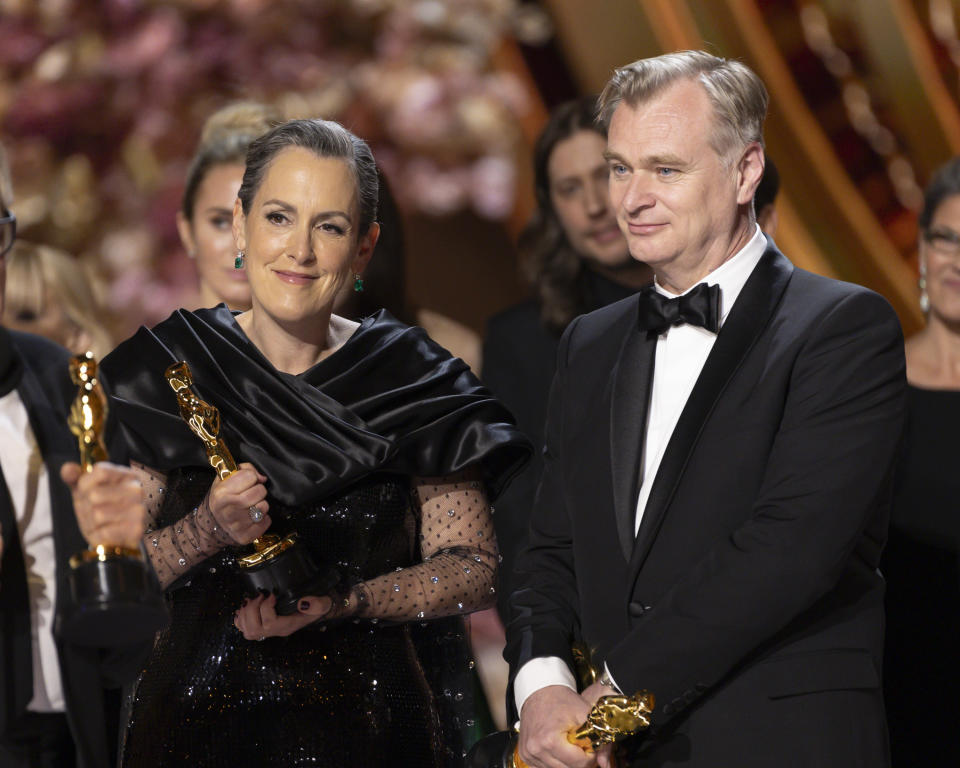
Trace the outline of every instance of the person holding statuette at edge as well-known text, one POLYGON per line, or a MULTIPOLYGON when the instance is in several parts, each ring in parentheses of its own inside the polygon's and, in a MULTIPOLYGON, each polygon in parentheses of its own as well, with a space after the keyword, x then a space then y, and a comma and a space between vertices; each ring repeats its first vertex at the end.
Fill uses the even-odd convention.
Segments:
MULTIPOLYGON (((0 568, 0 646, 2 686, 0 693, 0 764, 7 768, 28 768, 37 765, 107 768, 115 763, 118 689, 134 676, 147 648, 137 643, 106 649, 79 645, 64 638, 66 620, 76 608, 71 594, 71 556, 105 542, 133 551, 139 549, 145 518, 143 491, 138 476, 131 468, 99 460, 87 470, 78 463, 80 443, 67 422, 79 388, 71 379, 70 352, 45 338, 0 327, 0 535, 3 541, 0 568)), ((12 189, 5 153, 0 145, 0 308, 2 312, 5 259, 16 238, 16 218, 12 210, 12 189)), ((113 460, 123 460, 122 446, 110 439, 112 432, 108 421, 106 438, 113 460)), ((101 445, 96 455, 103 456, 103 433, 85 435, 101 445)))
POLYGON ((764 169, 762 129, 767 107, 766 87, 747 66, 700 51, 683 51, 635 62, 616 71, 599 99, 599 116, 607 126, 611 200, 633 257, 652 266, 656 283, 639 294, 575 319, 562 336, 548 410, 543 473, 532 515, 529 542, 515 577, 505 655, 511 665, 511 701, 519 714, 519 759, 532 766, 656 766, 766 768, 772 765, 884 767, 889 760, 880 675, 883 640, 883 580, 877 569, 890 510, 891 472, 902 430, 905 392, 903 341, 897 317, 884 299, 866 289, 796 269, 757 226, 752 201, 764 169), (655 697, 649 728, 591 753, 567 740, 602 696, 645 692, 655 697), (577 639, 588 647, 601 676, 581 693, 576 692, 571 644, 577 639))
POLYGON ((226 307, 177 312, 152 329, 143 328, 102 362, 115 394, 113 406, 133 460, 146 485, 149 529, 144 541, 170 605, 171 625, 161 633, 129 701, 129 720, 121 744, 121 764, 128 766, 346 765, 447 766, 460 765, 465 748, 457 719, 470 696, 467 657, 451 645, 444 661, 436 656, 437 641, 461 642, 447 622, 493 603, 498 556, 489 504, 531 454, 508 412, 483 389, 464 363, 382 310, 355 323, 332 313, 334 299, 346 284, 362 291, 361 274, 378 241, 376 165, 367 144, 333 121, 294 120, 275 127, 251 144, 233 219, 237 267, 247 272, 252 300, 250 311, 232 312, 226 307), (281 615, 275 594, 249 594, 239 567, 255 540, 294 533, 320 570, 338 575, 328 592, 301 595, 290 614, 281 615), (172 387, 204 420, 188 427, 172 387), (238 467, 216 474, 207 459, 226 459, 225 446, 238 467), (168 385, 164 371, 183 360, 190 371, 180 368, 168 385), (430 663, 419 653, 428 644, 430 663))

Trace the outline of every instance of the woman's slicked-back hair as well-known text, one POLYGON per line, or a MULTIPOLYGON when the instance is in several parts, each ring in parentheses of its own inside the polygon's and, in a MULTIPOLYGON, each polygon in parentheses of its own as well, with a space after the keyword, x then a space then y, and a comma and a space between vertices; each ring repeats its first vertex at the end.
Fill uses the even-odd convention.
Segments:
POLYGON ((272 107, 252 102, 238 102, 222 108, 209 117, 204 125, 198 147, 189 167, 182 201, 182 214, 192 222, 197 192, 201 183, 211 169, 221 165, 235 164, 241 166, 245 164, 247 152, 251 142, 282 121, 281 113, 272 107))
POLYGON ((531 220, 519 237, 519 246, 522 253, 525 275, 537 293, 541 311, 541 321, 545 326, 558 333, 576 316, 585 310, 580 281, 582 269, 582 257, 570 245, 552 204, 549 171, 550 158, 557 144, 582 131, 591 131, 605 137, 605 128, 596 121, 597 100, 595 96, 589 96, 563 103, 552 111, 549 119, 535 145, 533 155, 535 192, 537 207, 531 220))
POLYGON ((336 122, 318 119, 297 119, 281 124, 253 142, 248 149, 245 172, 239 194, 244 214, 249 214, 252 202, 272 161, 281 150, 293 147, 300 147, 315 153, 318 157, 343 159, 352 168, 356 180, 359 215, 358 233, 363 236, 376 220, 379 181, 374 157, 367 143, 336 122))
POLYGON ((698 50, 686 50, 639 60, 616 70, 600 96, 599 103, 600 118, 607 127, 620 102, 635 107, 654 98, 672 84, 681 80, 693 80, 702 84, 713 107, 715 129, 711 138, 711 145, 720 156, 725 157, 752 142, 763 144, 763 127, 768 107, 768 93, 761 79, 746 65, 736 60, 723 58, 698 50))
POLYGON ((960 157, 954 157, 943 165, 935 172, 924 193, 924 204, 918 219, 918 224, 922 234, 928 230, 937 209, 947 197, 960 194, 960 157))

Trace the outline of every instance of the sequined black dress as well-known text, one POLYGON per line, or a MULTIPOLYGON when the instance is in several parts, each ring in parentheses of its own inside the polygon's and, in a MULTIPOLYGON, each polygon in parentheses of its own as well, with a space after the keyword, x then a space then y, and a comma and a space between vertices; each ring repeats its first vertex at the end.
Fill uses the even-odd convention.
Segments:
POLYGON ((223 308, 178 314, 151 331, 143 330, 104 361, 132 453, 139 462, 164 472, 166 485, 147 542, 159 574, 168 584, 171 626, 158 636, 156 647, 129 700, 129 720, 122 749, 124 766, 445 766, 458 764, 465 747, 461 731, 470 724, 469 659, 459 615, 493 599, 475 593, 488 579, 497 554, 491 526, 477 511, 471 489, 486 486, 494 495, 527 455, 528 447, 516 434, 507 415, 457 362, 426 339, 383 313, 367 320, 341 350, 298 378, 276 372, 256 351, 223 308), (213 478, 197 441, 179 420, 161 371, 175 359, 187 359, 202 397, 222 410, 222 435, 240 461, 251 461, 267 476, 271 517, 278 532, 295 529, 317 559, 336 566, 343 585, 361 585, 370 599, 359 619, 314 625, 286 637, 249 642, 235 629, 232 616, 244 597, 232 547, 210 548, 200 506, 213 478), (432 487, 411 486, 411 477, 444 477, 470 467, 477 479, 432 487), (239 405, 230 398, 238 391, 249 399, 239 405), (299 442, 316 442, 312 455, 299 442), (245 356, 249 371, 235 366, 245 356))

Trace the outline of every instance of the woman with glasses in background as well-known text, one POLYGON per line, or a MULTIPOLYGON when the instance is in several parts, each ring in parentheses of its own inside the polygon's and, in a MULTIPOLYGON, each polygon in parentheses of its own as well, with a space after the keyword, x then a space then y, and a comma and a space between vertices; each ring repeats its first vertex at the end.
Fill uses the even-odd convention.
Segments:
POLYGON ((955 438, 960 428, 960 158, 952 159, 937 172, 926 190, 924 207, 919 218, 920 302, 928 320, 925 328, 907 340, 908 415, 900 464, 895 486, 890 532, 881 568, 887 580, 887 639, 885 653, 885 697, 890 730, 893 765, 901 768, 916 765, 960 765, 960 653, 960 509, 956 500, 960 497, 960 445, 955 438))

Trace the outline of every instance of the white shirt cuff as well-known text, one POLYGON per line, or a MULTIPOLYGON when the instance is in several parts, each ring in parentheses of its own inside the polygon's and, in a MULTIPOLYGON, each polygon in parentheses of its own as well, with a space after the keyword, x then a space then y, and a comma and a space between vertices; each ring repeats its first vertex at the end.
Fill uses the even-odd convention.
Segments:
POLYGON ((530 695, 542 688, 553 685, 563 685, 576 692, 577 688, 575 678, 566 663, 559 657, 536 657, 524 664, 518 672, 514 680, 514 694, 518 715, 522 710, 523 704, 530 695))

